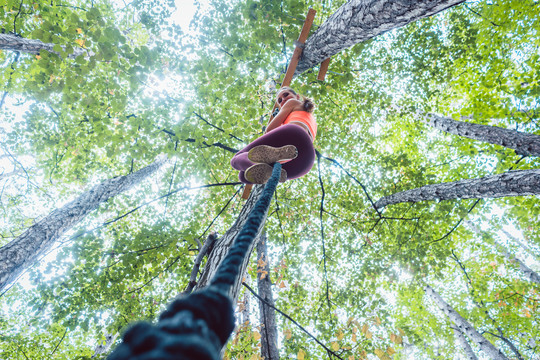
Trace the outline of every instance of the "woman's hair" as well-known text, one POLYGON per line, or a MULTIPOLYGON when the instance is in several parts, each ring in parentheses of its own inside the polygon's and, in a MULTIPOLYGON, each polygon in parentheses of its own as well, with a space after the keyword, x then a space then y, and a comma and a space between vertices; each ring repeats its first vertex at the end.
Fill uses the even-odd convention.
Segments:
MULTIPOLYGON (((311 113, 313 112, 315 105, 313 101, 309 98, 306 97, 302 95, 301 94, 300 96, 303 102, 303 106, 305 111, 311 113)), ((289 87, 281 87, 278 91, 278 93, 284 90, 292 92, 295 95, 299 95, 296 91, 289 87)))

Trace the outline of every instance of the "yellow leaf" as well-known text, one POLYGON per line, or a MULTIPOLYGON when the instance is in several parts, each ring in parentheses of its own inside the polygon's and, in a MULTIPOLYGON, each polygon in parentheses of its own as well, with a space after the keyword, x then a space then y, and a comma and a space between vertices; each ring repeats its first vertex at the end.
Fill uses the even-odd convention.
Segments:
POLYGON ((35 56, 37 60, 38 58, 38 60, 42 58, 40 55, 36 55, 37 56, 35 56))
POLYGON ((388 355, 392 356, 396 351, 391 347, 388 347, 386 353, 387 351, 388 355))
POLYGON ((381 325, 382 322, 381 321, 379 317, 377 315, 375 318, 375 323, 376 321, 377 325, 381 325))
POLYGON ((400 328, 398 328, 398 330, 400 334, 402 337, 405 336, 405 332, 400 328))
POLYGON ((285 288, 286 286, 285 282, 282 280, 279 285, 279 288, 285 288))
POLYGON ((50 76, 49 83, 52 83, 53 82, 55 77, 54 76, 52 73, 50 76))
POLYGON ((396 336, 396 340, 395 343, 398 344, 402 344, 403 341, 401 336, 396 336))
POLYGON ((77 28, 76 30, 77 34, 81 34, 82 33, 82 29, 81 28, 77 28))
POLYGON ((370 339, 372 338, 372 334, 368 329, 365 334, 366 338, 370 339))
POLYGON ((375 355, 376 355, 381 359, 383 359, 385 355, 385 352, 380 349, 375 349, 374 351, 375 355))
POLYGON ((261 338, 261 334, 257 331, 254 331, 253 333, 253 337, 255 341, 257 341, 261 338))
POLYGON ((342 330, 339 330, 338 335, 337 333, 337 337, 338 341, 340 341, 343 339, 344 335, 344 332, 343 334, 342 330))
POLYGON ((267 262, 265 262, 262 256, 258 261, 257 264, 258 262, 258 267, 263 267, 267 265, 267 262))
POLYGON ((299 360, 303 360, 305 355, 305 352, 301 349, 300 349, 297 355, 297 359, 299 360))
POLYGON ((356 342, 357 341, 355 332, 352 337, 352 342, 356 342))
POLYGON ((365 324, 363 325, 361 330, 364 335, 368 330, 369 328, 367 324, 365 324))
POLYGON ((286 339, 290 339, 292 336, 292 331, 290 329, 286 329, 284 332, 286 339))
POLYGON ((340 348, 338 343, 336 342, 332 342, 331 345, 332 350, 334 351, 338 351, 339 349, 340 348))
POLYGON ((84 47, 85 40, 81 39, 76 39, 75 41, 79 46, 84 48, 85 46, 84 47))

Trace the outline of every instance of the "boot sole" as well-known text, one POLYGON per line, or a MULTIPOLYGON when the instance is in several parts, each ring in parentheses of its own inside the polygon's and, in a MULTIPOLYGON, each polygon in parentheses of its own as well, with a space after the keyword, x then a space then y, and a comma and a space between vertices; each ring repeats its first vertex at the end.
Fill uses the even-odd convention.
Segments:
POLYGON ((279 161, 286 160, 290 160, 294 159, 298 156, 298 152, 297 148, 293 145, 288 145, 278 148, 266 145, 260 145, 251 149, 248 153, 248 159, 253 162, 259 163, 272 164, 279 161))
MULTIPOLYGON (((257 184, 264 184, 268 181, 272 174, 273 167, 264 163, 256 164, 250 167, 245 171, 244 176, 248 181, 257 184)), ((287 179, 287 175, 286 170, 282 169, 281 170, 280 178, 279 182, 284 183, 287 179)))

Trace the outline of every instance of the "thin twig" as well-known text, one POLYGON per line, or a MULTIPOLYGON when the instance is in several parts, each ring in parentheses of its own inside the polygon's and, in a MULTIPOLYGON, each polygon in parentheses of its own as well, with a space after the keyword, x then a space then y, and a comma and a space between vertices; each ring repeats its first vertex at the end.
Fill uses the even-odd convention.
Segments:
POLYGON ((434 240, 428 243, 428 245, 433 243, 438 242, 443 240, 452 234, 458 227, 463 221, 467 215, 471 213, 471 212, 482 199, 480 198, 475 201, 475 202, 463 217, 462 216, 458 222, 457 222, 453 228, 442 237, 436 240, 434 240))
POLYGON ((380 218, 382 216, 380 212, 375 206, 375 204, 371 197, 367 191, 367 188, 354 176, 342 166, 339 162, 334 159, 325 156, 316 151, 318 157, 321 157, 332 163, 340 168, 350 177, 358 184, 360 185, 368 200, 371 204, 373 208, 377 213, 380 218))
POLYGON ((324 186, 321 175, 320 166, 320 159, 321 155, 317 152, 317 157, 318 175, 319 181, 321 188, 322 194, 321 198, 320 213, 320 220, 321 236, 323 253, 323 257, 324 275, 326 286, 326 295, 329 308, 331 310, 331 304, 329 292, 329 285, 327 273, 326 252, 325 246, 324 227, 323 217, 325 193, 324 186))
POLYGON ((288 315, 270 304, 256 293, 251 287, 244 282, 241 284, 246 287, 256 298, 268 306, 272 308, 286 318, 294 324, 305 333, 326 350, 326 351, 339 359, 344 360, 344 359, 327 347, 320 341, 297 322, 288 315))
POLYGON ((239 188, 233 195, 226 204, 221 210, 214 218, 210 224, 207 227, 203 233, 198 238, 198 239, 202 238, 214 223, 217 219, 227 208, 231 202, 236 196, 242 188, 243 187, 239 187, 239 188))
MULTIPOLYGON (((198 113, 194 111, 193 113, 201 120, 203 121, 210 126, 224 133, 227 133, 225 130, 213 124, 208 121, 198 113)), ((241 139, 232 134, 228 133, 228 135, 233 138, 241 142, 243 142, 245 141, 241 139)))
POLYGON ((67 330, 69 329, 66 328, 64 333, 61 339, 60 340, 56 345, 56 346, 52 352, 49 356, 49 358, 52 358, 53 355, 57 350, 60 345, 64 339, 67 333, 67 330))

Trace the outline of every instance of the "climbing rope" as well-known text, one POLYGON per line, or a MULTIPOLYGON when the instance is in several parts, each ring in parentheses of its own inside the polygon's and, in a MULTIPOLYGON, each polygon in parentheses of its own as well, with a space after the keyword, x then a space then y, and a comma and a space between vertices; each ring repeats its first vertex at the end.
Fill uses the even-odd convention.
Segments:
POLYGON ((275 162, 272 175, 225 258, 223 259, 210 283, 206 288, 174 300, 160 316, 156 326, 146 322, 139 323, 131 327, 123 336, 123 341, 107 359, 111 360, 219 360, 221 349, 226 343, 234 328, 235 323, 234 310, 228 294, 240 272, 241 266, 248 253, 250 245, 255 239, 278 183, 281 172, 281 164, 275 162))

